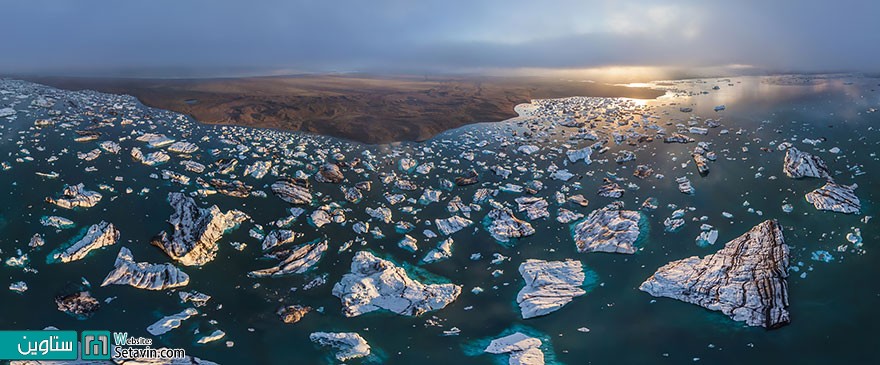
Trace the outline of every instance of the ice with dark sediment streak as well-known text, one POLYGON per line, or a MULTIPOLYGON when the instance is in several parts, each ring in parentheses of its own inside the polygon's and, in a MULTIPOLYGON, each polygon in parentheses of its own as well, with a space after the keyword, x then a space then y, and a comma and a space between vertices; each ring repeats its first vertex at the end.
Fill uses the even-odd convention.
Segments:
POLYGON ((624 194, 625 190, 616 183, 609 179, 605 178, 604 180, 604 184, 600 186, 597 192, 597 195, 610 198, 618 199, 624 194))
POLYGON ((315 175, 316 181, 326 183, 339 183, 345 179, 338 165, 331 163, 326 163, 321 165, 318 172, 315 175))
POLYGON ((288 256, 282 260, 278 265, 265 269, 252 271, 247 275, 254 278, 263 277, 277 277, 292 274, 302 274, 314 267, 319 261, 328 247, 328 243, 326 240, 320 242, 304 244, 294 248, 284 253, 288 256))
POLYGON ((691 155, 697 167, 698 171, 701 175, 705 175, 709 173, 708 159, 702 154, 695 153, 691 155))
POLYGON ((173 228, 173 232, 170 236, 163 230, 151 243, 160 248, 173 259, 186 266, 199 266, 211 261, 215 258, 218 249, 217 244, 222 235, 248 218, 245 213, 235 210, 231 210, 224 213, 215 205, 207 209, 198 207, 193 199, 181 193, 171 192, 168 196, 168 202, 175 209, 168 221, 173 228))
POLYGON ((132 158, 141 163, 148 166, 154 166, 162 164, 170 160, 170 156, 162 151, 158 151, 149 153, 145 155, 143 153, 138 147, 132 147, 131 154, 132 158))
POLYGON ((784 173, 789 177, 794 178, 810 177, 819 178, 829 178, 830 176, 827 166, 821 158, 806 152, 801 151, 794 147, 789 147, 786 151, 783 168, 784 173))
POLYGON ((860 214, 861 208, 861 204, 859 199, 855 194, 855 190, 858 186, 857 184, 845 185, 828 182, 823 186, 810 192, 805 195, 805 199, 817 209, 849 214, 860 214))
POLYGON ((556 220, 560 223, 566 224, 580 219, 584 217, 583 214, 579 213, 563 208, 559 208, 557 215, 556 220))
POLYGON ((178 295, 181 303, 192 303, 196 307, 204 307, 211 298, 211 296, 206 294, 195 291, 188 292, 186 291, 178 291, 178 295))
POLYGON ((470 226, 474 222, 458 215, 443 219, 435 219, 435 224, 440 231, 445 235, 449 235, 459 231, 464 228, 470 226))
POLYGON ((271 249, 294 241, 300 235, 295 232, 290 230, 281 229, 279 230, 272 230, 270 233, 266 234, 262 242, 262 250, 266 251, 271 249))
POLYGON ((547 209, 549 205, 545 199, 531 196, 523 196, 515 199, 515 201, 518 205, 518 212, 525 212, 529 220, 535 220, 541 218, 549 217, 549 213, 547 209))
POLYGON ((639 222, 641 218, 640 212, 620 209, 618 205, 613 204, 591 212, 584 220, 576 224, 573 229, 573 236, 578 252, 604 252, 634 254, 636 250, 634 244, 640 234, 639 222))
POLYGON ((657 297, 667 297, 698 305, 711 310, 720 311, 737 321, 744 321, 747 325, 776 328, 789 323, 789 300, 787 286, 789 262, 789 248, 785 243, 780 225, 774 220, 766 220, 739 237, 725 244, 724 248, 715 253, 701 258, 694 256, 669 263, 660 268, 640 286, 641 290, 657 297))
POLYGON ((690 180, 685 176, 681 176, 683 177, 676 178, 675 182, 678 183, 678 188, 681 193, 688 194, 692 194, 694 193, 694 189, 692 185, 690 180))
POLYGON ((272 161, 256 161, 244 168, 244 174, 249 175, 255 179, 261 179, 269 173, 269 171, 272 167, 272 161))
POLYGON ((115 244, 118 240, 120 233, 113 224, 105 221, 99 223, 91 226, 82 238, 67 248, 58 251, 51 254, 49 261, 60 262, 69 262, 79 260, 84 258, 93 250, 108 246, 115 244))
POLYGON ((307 306, 297 305, 290 305, 288 306, 284 306, 278 309, 276 313, 281 319, 285 323, 290 324, 298 322, 307 314, 313 309, 307 306))
POLYGON ((531 318, 548 314, 559 309, 576 297, 587 293, 582 287, 585 277, 582 263, 575 260, 551 261, 528 259, 519 266, 519 272, 525 281, 525 285, 518 294, 516 299, 519 304, 523 319, 531 318))
POLYGON ((694 139, 685 135, 678 133, 674 133, 669 136, 667 136, 664 140, 665 143, 691 143, 695 141, 694 139))
POLYGON ((173 142, 170 146, 166 147, 168 151, 179 154, 191 154, 199 150, 198 146, 190 142, 183 141, 173 142))
POLYGON ((306 205, 311 203, 312 199, 312 195, 308 180, 293 178, 281 178, 271 185, 271 189, 274 194, 286 202, 293 204, 299 204, 306 205))
POLYGON ((487 228, 491 236, 500 242, 508 242, 512 239, 529 236, 535 233, 535 229, 527 222, 516 218, 513 213, 509 208, 496 208, 489 212, 486 219, 488 221, 487 228))
POLYGON ((40 247, 44 245, 45 245, 45 241, 43 237, 38 233, 33 235, 29 241, 28 246, 33 248, 40 247))
POLYGON ((100 302, 87 291, 82 291, 65 295, 60 295, 55 298, 55 302, 58 310, 81 320, 85 319, 93 315, 101 307, 100 302))
POLYGON ((87 208, 95 206, 102 198, 101 194, 97 192, 85 189, 84 184, 80 183, 81 184, 65 186, 61 197, 57 198, 47 197, 46 201, 66 209, 81 208, 87 208))
POLYGON ((183 166, 186 171, 193 172, 199 174, 201 174, 206 168, 206 166, 202 164, 195 161, 189 160, 182 160, 184 161, 180 161, 180 165, 183 166))
POLYGON ((126 247, 122 247, 115 261, 115 269, 107 275, 101 285, 102 287, 113 284, 120 285, 129 285, 136 288, 151 290, 162 290, 186 286, 189 282, 189 276, 185 273, 170 263, 160 264, 154 264, 143 262, 135 262, 131 251, 126 247))
POLYGON ((425 284, 411 279, 404 269, 389 261, 381 259, 366 251, 358 251, 352 261, 350 273, 345 274, 339 282, 332 288, 332 294, 341 300, 343 308, 343 314, 347 317, 352 317, 382 309, 401 315, 418 316, 427 312, 442 309, 457 298, 461 291, 461 286, 449 283, 443 284, 425 284))
POLYGON ((370 354, 370 345, 358 333, 350 332, 339 333, 321 332, 314 332, 309 335, 309 339, 313 342, 322 346, 329 346, 336 350, 334 357, 339 361, 342 362, 367 356, 370 354))

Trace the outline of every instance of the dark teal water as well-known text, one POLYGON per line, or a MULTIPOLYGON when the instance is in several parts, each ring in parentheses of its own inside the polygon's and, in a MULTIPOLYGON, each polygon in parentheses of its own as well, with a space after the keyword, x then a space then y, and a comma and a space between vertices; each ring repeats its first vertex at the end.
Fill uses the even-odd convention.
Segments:
MULTIPOLYGON (((147 336, 145 328, 161 317, 184 310, 175 291, 146 291, 124 286, 99 287, 122 245, 131 249, 136 260, 159 263, 171 260, 148 242, 153 235, 170 227, 166 222, 172 210, 165 200, 168 192, 196 189, 148 177, 164 168, 184 172, 176 155, 166 166, 148 167, 132 161, 127 151, 144 143, 125 139, 119 156, 105 153, 91 163, 76 159, 76 152, 93 150, 100 141, 130 137, 134 131, 160 133, 201 146, 193 158, 207 165, 220 157, 237 156, 241 161, 235 173, 241 175, 246 165, 301 146, 308 157, 290 157, 288 162, 320 163, 318 151, 341 152, 349 161, 369 149, 379 172, 392 172, 403 155, 437 166, 431 173, 405 175, 421 187, 439 187, 439 178, 451 179, 472 167, 480 173, 482 184, 444 191, 441 202, 425 206, 405 202, 392 207, 394 220, 413 222, 421 251, 414 255, 396 247, 402 235, 376 219, 369 223, 385 232, 384 240, 366 235, 346 252, 336 252, 343 243, 356 237, 351 224, 369 219, 363 209, 386 203, 377 173, 346 171, 345 187, 369 179, 374 187, 359 204, 346 203, 337 185, 313 183, 315 190, 346 208, 347 224, 313 228, 302 215, 292 228, 305 235, 297 243, 326 237, 331 247, 313 272, 276 279, 249 279, 246 272, 274 265, 275 261, 260 259, 259 241, 248 236, 249 228, 286 216, 289 206, 268 190, 275 176, 239 178, 269 196, 242 199, 218 195, 195 199, 202 205, 245 211, 253 220, 221 239, 219 257, 201 268, 182 267, 192 278, 185 290, 196 290, 214 297, 198 316, 156 340, 164 346, 185 348, 192 355, 225 364, 318 364, 330 361, 330 353, 309 343, 308 334, 315 331, 359 331, 378 355, 351 363, 430 364, 490 364, 507 358, 475 354, 474 347, 523 326, 546 337, 548 360, 569 364, 716 363, 876 364, 880 298, 876 221, 863 218, 876 215, 880 112, 880 79, 854 76, 745 78, 679 81, 661 86, 671 89, 669 96, 650 101, 618 101, 628 125, 596 121, 601 137, 629 128, 644 115, 668 132, 691 116, 678 108, 692 107, 695 115, 720 120, 722 126, 694 139, 712 142, 718 157, 707 176, 700 178, 689 156, 694 144, 665 144, 660 141, 614 145, 591 165, 565 163, 564 151, 594 143, 568 139, 576 130, 544 119, 473 125, 439 135, 428 142, 369 147, 332 138, 265 130, 200 125, 188 120, 176 121, 173 113, 146 108, 126 97, 64 92, 46 88, 26 89, 27 98, 16 98, 22 89, 3 84, 10 94, 0 95, 0 109, 13 103, 18 111, 15 121, 0 120, 0 159, 12 167, 0 173, 0 256, 5 260, 22 248, 36 274, 2 265, 0 329, 39 329, 49 326, 73 330, 106 329, 147 336), (474 225, 455 234, 453 258, 420 268, 464 287, 461 296, 445 309, 414 318, 376 312, 350 319, 340 315, 340 302, 329 291, 348 269, 353 253, 364 248, 413 266, 442 238, 424 239, 424 221, 448 217, 446 201, 457 194, 468 204, 477 188, 520 183, 541 179, 552 217, 532 222, 538 233, 505 247, 495 242, 479 224, 490 208, 472 214, 474 225), (669 299, 656 299, 636 288, 664 263, 694 255, 709 255, 762 220, 778 218, 798 270, 789 277, 792 324, 774 331, 747 327, 717 312, 669 299), (557 223, 554 191, 583 195, 591 201, 587 208, 563 205, 584 215, 613 201, 594 194, 603 177, 612 173, 639 188, 628 189, 620 200, 634 210, 648 197, 657 198, 659 209, 647 213, 649 232, 636 255, 577 253, 567 225, 557 223), (516 267, 529 257, 549 260, 578 259, 598 275, 598 285, 560 310, 544 317, 522 320, 514 299, 523 284, 516 267), (818 179, 791 180, 781 172, 784 154, 775 147, 785 140, 824 159, 839 183, 858 183, 863 214, 849 215, 816 211, 802 195, 822 185, 818 179), (32 121, 46 117, 46 109, 27 107, 37 92, 60 99, 53 108, 65 112, 68 118, 92 121, 83 111, 83 99, 92 100, 103 119, 112 104, 133 104, 132 109, 119 112, 115 125, 99 128, 104 135, 96 142, 74 143, 75 128, 35 128, 32 121), (71 264, 45 264, 45 254, 75 237, 79 230, 103 219, 114 223, 122 233, 119 243, 71 264), (55 309, 54 296, 83 277, 92 283, 91 293, 100 300, 115 298, 87 320, 79 321, 55 309), (44 202, 45 197, 60 193, 64 185, 83 182, 92 191, 101 183, 115 188, 94 208, 68 211, 44 202), (274 310, 290 303, 322 308, 295 324, 282 324, 274 310), (669 205, 695 208, 686 214, 687 224, 676 233, 664 232, 662 221, 673 212, 669 205), (718 243, 702 248, 695 244, 702 216, 720 231, 718 243), (78 227, 57 232, 38 223, 43 215, 58 215, 74 220, 78 227), (578 176, 566 183, 550 179, 545 170, 552 162, 578 176), (637 164, 647 164, 666 178, 636 179, 631 173, 637 164), (222 341, 197 346, 194 340, 218 328, 228 333, 222 341), (693 196, 679 193, 674 179, 688 175, 696 191, 693 196), (622 148, 636 152, 637 160, 617 165, 613 154, 622 148), (505 181, 486 168, 500 163, 514 170, 505 181), (859 227, 864 244, 856 250, 844 236, 859 227), (48 244, 31 252, 26 242, 39 231, 48 244), (836 259, 828 263, 809 259, 814 250, 828 250, 836 259), (21 295, 4 289, 9 283, 25 280, 30 289, 21 295), (308 290, 296 290, 319 275, 326 275, 327 284, 308 290), (542 150, 529 156, 514 151, 520 144, 536 144, 542 150), (225 136, 252 148, 245 154, 220 141, 225 136), (498 266, 489 263, 494 252, 511 258, 498 266), (37 172, 60 172, 58 180, 36 176, 37 172), (242 253, 231 248, 233 240, 249 244, 242 253), (26 147, 35 161, 17 162, 26 147), (452 326, 461 329, 460 336, 441 336, 452 326), (457 157, 466 150, 476 154, 473 162, 457 157), (420 210, 413 215, 399 210, 406 205, 420 210), (134 125, 119 125, 123 116, 137 121, 134 125), (804 138, 824 140, 816 146, 803 143, 804 138), (786 202, 795 208, 790 214, 781 210, 786 202), (477 262, 468 258, 475 252, 483 255, 477 262), (470 293, 476 285, 486 290, 480 294, 470 293), (54 164, 45 160, 58 154, 54 164)), ((282 176, 307 168, 279 161, 282 176)), ((501 192, 494 199, 511 204, 521 194, 501 192)), ((654 130, 638 127, 636 131, 653 136, 654 130)), ((422 189, 404 194, 417 200, 422 189)))

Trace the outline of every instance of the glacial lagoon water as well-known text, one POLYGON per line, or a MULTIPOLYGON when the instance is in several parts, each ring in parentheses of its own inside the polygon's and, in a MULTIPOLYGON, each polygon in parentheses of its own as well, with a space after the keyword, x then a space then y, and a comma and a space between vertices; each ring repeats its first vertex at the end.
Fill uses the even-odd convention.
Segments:
MULTIPOLYGON (((15 81, 0 81, 0 108, 13 107, 15 116, 0 119, 0 193, 0 256, 4 260, 26 252, 28 269, 2 265, 0 329, 109 329, 147 337, 146 326, 190 306, 181 303, 175 290, 149 291, 118 285, 100 287, 122 246, 130 248, 137 262, 174 262, 149 242, 159 231, 170 231, 167 192, 192 192, 201 187, 194 181, 187 186, 149 176, 167 168, 197 178, 178 164, 184 158, 172 153, 170 162, 153 168, 131 160, 131 147, 154 151, 133 138, 142 133, 159 133, 200 146, 191 159, 207 165, 224 156, 240 159, 233 173, 214 177, 240 180, 268 196, 233 197, 217 194, 195 198, 199 205, 242 210, 252 218, 221 239, 218 258, 201 267, 180 266, 191 278, 186 288, 213 296, 197 315, 155 341, 161 346, 186 348, 189 355, 224 364, 332 364, 332 352, 309 342, 309 334, 318 331, 358 332, 372 346, 373 356, 347 363, 432 364, 505 364, 508 357, 482 354, 474 349, 517 328, 542 337, 547 361, 568 364, 741 363, 862 364, 878 362, 876 328, 880 328, 880 284, 876 244, 880 232, 874 219, 879 192, 880 79, 856 75, 794 76, 669 81, 653 84, 668 93, 657 100, 585 99, 576 103, 595 106, 577 115, 552 114, 469 126, 446 132, 426 142, 367 146, 326 137, 267 130, 202 125, 174 113, 147 108, 128 97, 63 91, 15 81), (778 219, 791 250, 789 285, 791 324, 774 330, 746 326, 719 313, 667 298, 655 298, 637 289, 659 266, 685 257, 708 255, 765 219, 778 219), (354 253, 366 249, 413 269, 411 276, 427 282, 440 281, 462 284, 462 294, 446 308, 414 318, 379 311, 352 318, 343 317, 339 299, 331 295, 331 287, 348 271, 354 253), (251 229, 289 215, 290 205, 274 196, 268 186, 280 175, 308 174, 338 151, 349 161, 356 158, 371 162, 377 171, 342 169, 347 180, 340 184, 311 182, 319 197, 290 227, 303 235, 294 244, 327 238, 331 247, 312 271, 280 278, 252 279, 247 272, 275 265, 275 260, 261 259, 260 241, 248 235, 251 229), (453 257, 433 264, 419 263, 422 256, 445 237, 425 221, 449 217, 447 202, 456 195, 469 204, 477 188, 495 188, 508 183, 522 185, 533 179, 544 183, 539 195, 549 202, 550 217, 530 221, 537 233, 506 246, 496 242, 480 224, 490 207, 470 213, 474 224, 454 234, 453 257), (615 200, 595 195, 605 176, 616 180, 626 191, 620 200, 630 209, 638 209, 649 196, 657 199, 657 210, 643 210, 648 225, 635 254, 577 253, 568 225, 555 221, 559 206, 585 215, 615 200), (596 273, 596 283, 583 295, 550 315, 522 320, 515 299, 524 282, 516 267, 530 258, 549 260, 576 259, 596 273), (824 184, 821 179, 791 179, 782 174, 783 141, 823 158, 838 183, 857 183, 862 206, 859 216, 818 210, 804 200, 804 194, 824 184), (122 233, 118 244, 95 251, 79 262, 46 264, 46 255, 102 219, 113 223, 122 233), (721 124, 704 135, 686 134, 698 141, 708 141, 718 157, 707 176, 699 175, 690 154, 696 144, 663 143, 657 131, 669 134, 692 124, 705 128, 707 118, 721 124), (91 283, 90 293, 103 303, 92 317, 81 321, 57 310, 54 297, 85 279, 91 283), (573 139, 579 128, 561 125, 566 120, 589 120, 608 151, 594 151, 592 164, 568 162, 564 151, 593 145, 596 141, 573 139), (43 201, 77 182, 105 196, 92 208, 67 210, 43 201), (396 246, 404 234, 364 213, 366 207, 390 206, 394 221, 412 222, 420 250, 413 254, 396 246), (335 202, 345 209, 346 222, 315 228, 305 219, 317 206, 335 202), (413 201, 391 205, 382 194, 389 190, 417 200, 427 186, 443 191, 439 202, 423 205, 413 201), (284 324, 275 313, 280 306, 292 304, 321 308, 293 324, 284 324), (106 140, 118 141, 123 151, 85 162, 76 157, 106 140), (481 183, 441 190, 439 179, 452 179, 471 169, 478 171, 481 183), (338 185, 349 187, 360 181, 372 181, 372 189, 356 204, 346 201, 338 185), (400 191, 379 181, 382 172, 415 182, 417 191, 400 191), (246 165, 271 159, 275 168, 261 179, 242 175, 246 165), (60 231, 40 224, 41 216, 56 215, 74 220, 77 227, 60 231), (435 167, 427 174, 399 171, 398 162, 404 156, 435 167), (716 244, 700 248, 695 241, 704 222, 719 230, 716 244), (665 233, 663 222, 676 209, 687 208, 684 228, 665 233), (98 141, 75 142, 76 132, 103 121, 98 141), (557 204, 554 193, 586 196, 590 205, 557 204), (386 237, 354 233, 352 226, 358 220, 379 228, 386 237), (547 170, 551 163, 576 175, 566 182, 550 178, 547 170), (195 340, 219 328, 227 334, 221 341, 198 345, 195 340), (692 196, 679 192, 675 178, 687 175, 696 190, 692 196), (642 180, 632 174, 638 164, 650 165, 656 175, 642 180), (33 234, 41 232, 47 244, 38 250, 27 246, 33 234), (619 163, 613 161, 622 149, 635 152, 636 160, 619 163), (56 99, 52 107, 31 106, 40 94, 56 99), (834 257, 830 262, 812 260, 813 251, 826 250, 834 257), (24 280, 29 290, 19 293, 5 289, 8 284, 24 280), (498 164, 513 171, 506 180, 489 169, 498 164), (531 155, 516 151, 523 144, 540 148, 531 155), (858 246, 846 240, 858 228, 862 241, 858 246), (35 120, 55 118, 56 124, 37 128, 35 120), (302 286, 320 277, 327 283, 305 290, 302 286), (246 242, 244 251, 233 249, 230 242, 246 242), (510 259, 491 264, 495 252, 510 259), (340 246, 362 236, 342 253, 340 246), (58 179, 35 173, 58 172, 58 179), (425 238, 427 228, 441 237, 425 238), (454 326, 459 335, 443 335, 454 326), (473 161, 462 157, 472 151, 473 161)), ((526 193, 500 191, 492 199, 515 208, 514 199, 526 193)))

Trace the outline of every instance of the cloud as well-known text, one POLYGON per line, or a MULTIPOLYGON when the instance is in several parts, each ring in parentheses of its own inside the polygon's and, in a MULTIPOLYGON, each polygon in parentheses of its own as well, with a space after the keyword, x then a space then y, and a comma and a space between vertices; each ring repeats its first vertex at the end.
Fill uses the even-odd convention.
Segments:
POLYGON ((879 71, 880 65, 880 23, 871 18, 880 12, 880 2, 845 0, 831 2, 818 0, 742 1, 579 1, 571 0, 549 1, 425 1, 381 0, 367 1, 267 0, 247 2, 209 1, 28 0, 24 1, 0 0, 4 13, 0 31, 4 36, 0 72, 70 73, 175 76, 293 71, 461 72, 470 70, 516 68, 586 68, 609 66, 707 67, 732 64, 752 65, 764 69, 812 71, 841 70, 879 71))

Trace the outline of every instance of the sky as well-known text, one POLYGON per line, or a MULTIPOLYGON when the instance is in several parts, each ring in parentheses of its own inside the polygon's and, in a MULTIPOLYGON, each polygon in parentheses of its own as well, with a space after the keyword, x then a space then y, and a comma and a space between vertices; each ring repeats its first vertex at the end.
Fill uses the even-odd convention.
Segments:
POLYGON ((747 0, 725 1, 503 0, 423 0, 247 0, 0 0, 0 73, 79 74, 114 76, 196 77, 225 75, 348 72, 398 73, 512 73, 525 74, 594 69, 640 70, 651 69, 678 70, 714 69, 739 70, 769 70, 779 72, 880 71, 880 0, 747 0))

